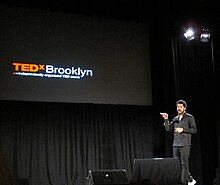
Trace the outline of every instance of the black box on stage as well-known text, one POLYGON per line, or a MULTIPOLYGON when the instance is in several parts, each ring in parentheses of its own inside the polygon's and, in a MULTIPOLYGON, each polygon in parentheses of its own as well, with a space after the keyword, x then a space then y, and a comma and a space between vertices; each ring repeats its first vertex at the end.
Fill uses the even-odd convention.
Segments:
POLYGON ((15 182, 15 185, 30 185, 30 183, 29 179, 25 178, 17 178, 15 182))
POLYGON ((131 180, 133 185, 136 184, 143 184, 164 185, 177 185, 181 184, 181 169, 180 162, 178 158, 153 158, 149 159, 134 159, 134 167, 132 180, 131 180))
POLYGON ((127 175, 126 170, 122 169, 117 169, 119 170, 90 170, 88 173, 88 178, 87 176, 88 184, 91 185, 116 185, 129 184, 128 176, 127 175))

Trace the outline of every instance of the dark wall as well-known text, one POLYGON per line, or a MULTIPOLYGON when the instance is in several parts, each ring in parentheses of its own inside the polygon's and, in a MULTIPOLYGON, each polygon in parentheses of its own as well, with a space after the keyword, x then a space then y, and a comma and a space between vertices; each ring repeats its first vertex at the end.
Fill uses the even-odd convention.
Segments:
MULTIPOLYGON (((218 52, 219 44, 219 30, 214 27, 212 37, 213 47, 211 50, 211 43, 202 43, 197 40, 186 42, 181 35, 179 24, 169 24, 169 22, 159 20, 151 25, 151 57, 153 93, 153 98, 155 109, 158 110, 158 113, 162 111, 171 113, 169 115, 175 115, 175 101, 178 99, 185 99, 188 103, 187 111, 194 115, 197 123, 198 130, 197 134, 193 136, 193 146, 190 159, 190 167, 193 177, 201 184, 208 184, 212 183, 216 175, 214 169, 218 167, 219 153, 219 125, 217 119, 217 115, 220 113, 217 107, 219 100, 217 97, 217 82, 219 66, 219 56, 218 52), (214 59, 212 53, 214 50, 214 59)), ((165 155, 173 155, 170 147, 172 143, 172 137, 165 132, 164 149, 165 155)))

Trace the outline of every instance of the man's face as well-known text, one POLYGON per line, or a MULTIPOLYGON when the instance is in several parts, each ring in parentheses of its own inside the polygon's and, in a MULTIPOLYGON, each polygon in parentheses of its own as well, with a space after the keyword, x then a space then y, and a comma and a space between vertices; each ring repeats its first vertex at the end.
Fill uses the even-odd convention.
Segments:
POLYGON ((184 104, 177 104, 176 106, 178 115, 181 115, 185 112, 186 108, 182 105, 184 104))

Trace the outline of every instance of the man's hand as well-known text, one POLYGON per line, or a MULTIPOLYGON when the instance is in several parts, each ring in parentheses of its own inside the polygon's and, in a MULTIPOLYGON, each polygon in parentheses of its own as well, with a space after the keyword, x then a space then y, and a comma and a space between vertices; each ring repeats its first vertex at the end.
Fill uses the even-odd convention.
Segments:
POLYGON ((175 127, 175 132, 179 133, 183 132, 183 128, 178 128, 180 127, 176 128, 175 127))
POLYGON ((168 119, 168 114, 166 113, 160 113, 160 114, 164 119, 168 119))

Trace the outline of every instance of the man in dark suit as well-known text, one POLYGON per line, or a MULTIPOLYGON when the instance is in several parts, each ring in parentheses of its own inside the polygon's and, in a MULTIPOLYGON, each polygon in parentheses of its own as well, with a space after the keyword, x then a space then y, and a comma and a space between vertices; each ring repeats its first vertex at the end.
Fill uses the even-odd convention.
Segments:
POLYGON ((191 140, 192 134, 196 133, 197 129, 194 117, 190 114, 186 112, 187 105, 185 101, 183 100, 178 100, 176 103, 177 115, 171 122, 169 121, 167 113, 161 113, 161 114, 164 119, 164 124, 166 131, 170 131, 172 130, 174 131, 173 150, 173 157, 178 157, 180 161, 181 165, 181 179, 183 184, 186 185, 194 185, 196 182, 192 177, 190 174, 189 169, 188 161, 190 153, 191 144, 191 140))

